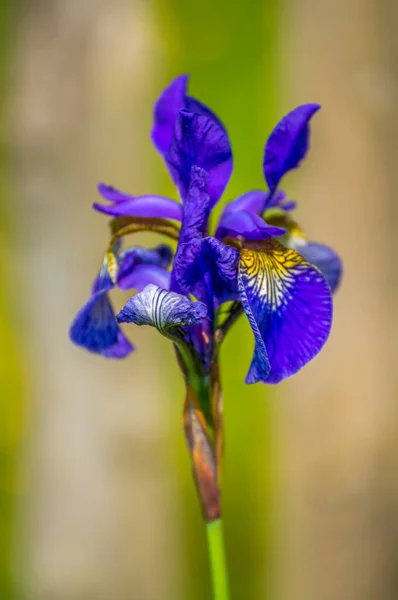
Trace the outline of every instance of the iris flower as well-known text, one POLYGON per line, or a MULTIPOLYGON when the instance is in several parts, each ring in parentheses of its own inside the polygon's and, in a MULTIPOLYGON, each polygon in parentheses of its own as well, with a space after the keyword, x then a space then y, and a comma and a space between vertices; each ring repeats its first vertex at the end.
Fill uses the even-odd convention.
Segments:
POLYGON ((187 75, 175 79, 162 93, 155 106, 152 140, 163 158, 178 189, 181 202, 158 195, 131 196, 104 184, 98 186, 99 193, 109 204, 94 203, 95 209, 111 217, 112 239, 89 300, 77 316, 71 328, 71 337, 74 342, 106 357, 123 358, 134 349, 117 324, 129 322, 154 326, 184 347, 201 371, 208 371, 214 354, 230 325, 240 313, 245 313, 254 334, 255 346, 253 359, 246 378, 246 383, 276 383, 297 372, 319 352, 328 337, 332 320, 332 293, 337 288, 341 273, 341 263, 336 253, 328 247, 308 241, 291 215, 296 203, 288 200, 278 186, 283 176, 301 162, 307 152, 309 141, 309 121, 320 107, 316 103, 299 106, 281 120, 270 135, 264 149, 263 172, 269 190, 250 190, 227 204, 212 236, 210 232, 211 211, 222 195, 232 172, 233 158, 227 131, 218 117, 207 107, 187 94, 187 75), (144 230, 157 231, 178 241, 173 261, 171 249, 164 245, 151 250, 133 248, 120 253, 120 239, 129 233, 144 230), (115 319, 108 295, 114 285, 138 291, 115 319), (166 270, 172 261, 172 270, 166 270))
POLYGON ((95 210, 111 217, 111 236, 90 297, 73 322, 70 332, 73 341, 91 351, 112 358, 124 358, 134 349, 119 326, 120 322, 153 326, 173 342, 178 362, 186 382, 187 393, 184 412, 185 433, 192 459, 195 478, 206 520, 212 522, 220 518, 219 477, 222 441, 222 416, 218 358, 220 346, 231 326, 241 314, 247 318, 254 336, 254 353, 246 378, 247 383, 277 383, 297 372, 319 353, 328 338, 332 322, 332 294, 337 288, 341 275, 341 263, 337 254, 328 247, 308 240, 292 216, 296 204, 288 199, 279 186, 283 176, 299 165, 308 150, 311 118, 321 108, 316 104, 305 104, 294 109, 277 124, 265 144, 262 169, 268 190, 249 190, 226 205, 216 226, 211 225, 212 210, 223 194, 232 172, 233 156, 227 132, 222 122, 210 109, 187 93, 187 75, 175 79, 162 93, 155 105, 152 139, 163 159, 178 190, 179 200, 156 195, 131 196, 103 183, 97 189, 106 203, 94 203, 95 210), (175 253, 165 244, 150 250, 136 247, 121 251, 121 240, 130 233, 151 230, 176 241, 175 253), (115 286, 136 291, 116 317, 108 296, 115 286))

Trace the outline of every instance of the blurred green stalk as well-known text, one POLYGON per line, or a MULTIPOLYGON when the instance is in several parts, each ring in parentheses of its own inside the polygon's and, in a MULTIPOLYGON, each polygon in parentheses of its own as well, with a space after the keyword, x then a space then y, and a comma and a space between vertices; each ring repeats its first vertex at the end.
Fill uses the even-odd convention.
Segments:
POLYGON ((209 553, 209 557, 212 576, 213 590, 213 596, 214 600, 228 600, 229 596, 228 591, 228 580, 225 556, 224 543, 221 518, 206 524, 207 538, 209 553))

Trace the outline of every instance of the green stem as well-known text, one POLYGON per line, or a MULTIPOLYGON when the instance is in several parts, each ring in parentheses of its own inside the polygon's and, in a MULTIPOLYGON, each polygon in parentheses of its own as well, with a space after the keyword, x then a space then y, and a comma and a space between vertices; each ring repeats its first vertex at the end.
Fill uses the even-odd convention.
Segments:
POLYGON ((207 523, 207 539, 212 578, 213 590, 213 596, 214 600, 228 600, 229 596, 228 591, 227 571, 225 557, 224 544, 221 518, 207 523))

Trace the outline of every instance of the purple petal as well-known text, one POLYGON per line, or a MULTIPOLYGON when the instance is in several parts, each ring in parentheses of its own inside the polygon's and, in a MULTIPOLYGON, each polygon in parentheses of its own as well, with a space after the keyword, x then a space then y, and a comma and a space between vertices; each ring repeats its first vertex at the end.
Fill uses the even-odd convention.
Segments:
POLYGON ((171 83, 163 92, 156 103, 154 109, 154 123, 151 135, 153 141, 160 154, 165 155, 169 149, 173 136, 175 123, 178 117, 179 110, 185 107, 185 99, 188 77, 187 75, 181 75, 172 81, 171 83))
POLYGON ((215 122, 226 134, 226 130, 222 122, 213 111, 212 111, 205 105, 198 100, 190 96, 186 95, 185 97, 184 108, 189 112, 204 116, 215 122))
POLYGON ((264 212, 269 209, 276 207, 279 207, 283 201, 285 201, 286 196, 285 192, 281 190, 278 190, 273 193, 269 193, 263 211, 264 212))
POLYGON ((188 327, 192 326, 206 318, 207 314, 207 308, 202 302, 192 302, 182 295, 173 292, 169 292, 151 284, 146 286, 144 290, 131 298, 117 317, 117 322, 131 322, 137 325, 149 325, 157 328, 163 334, 167 336, 169 332, 177 327, 188 327))
POLYGON ((282 209, 286 212, 292 211, 297 205, 296 201, 286 199, 286 194, 283 190, 278 190, 274 193, 269 195, 263 211, 265 213, 270 209, 274 208, 278 208, 282 209))
POLYGON ((281 203, 280 202, 280 206, 284 211, 289 212, 293 210, 297 207, 297 202, 293 200, 287 200, 281 203))
POLYGON ((121 253, 119 257, 119 272, 118 270, 119 277, 123 277, 129 274, 134 267, 139 264, 156 265, 165 268, 170 265, 172 257, 172 251, 170 247, 164 244, 161 244, 152 249, 149 249, 141 247, 136 247, 130 248, 121 253))
POLYGON ((188 81, 188 75, 181 75, 172 81, 159 98, 155 105, 154 112, 154 123, 151 136, 157 150, 164 156, 169 149, 174 133, 175 124, 178 118, 180 109, 185 109, 190 112, 205 116, 216 123, 219 127, 225 131, 225 129, 219 118, 206 106, 186 93, 188 81))
POLYGON ((318 243, 308 241, 304 233, 296 222, 288 216, 281 219, 282 223, 286 226, 287 232, 282 242, 286 247, 297 251, 307 261, 318 268, 325 278, 333 294, 339 286, 342 275, 342 261, 336 252, 329 247, 318 243))
POLYGON ((328 338, 332 320, 332 301, 329 287, 319 271, 309 264, 296 251, 287 249, 272 239, 258 248, 242 248, 238 280, 242 304, 253 330, 256 344, 253 358, 246 382, 253 383, 260 381, 271 383, 276 383, 294 374, 318 354, 328 338))
POLYGON ((210 173, 209 191, 213 204, 219 199, 229 179, 232 169, 232 155, 226 130, 219 118, 207 107, 202 103, 186 94, 187 82, 187 75, 182 75, 174 80, 161 95, 155 106, 152 138, 158 150, 165 158, 173 179, 179 188, 181 196, 185 198, 189 185, 189 179, 191 168, 194 164, 203 168, 210 173), (187 118, 181 123, 180 111, 195 118, 193 124, 189 124, 187 118))
POLYGON ((216 122, 206 117, 182 109, 176 122, 175 133, 168 152, 165 158, 173 179, 179 190, 181 197, 185 200, 190 184, 191 169, 195 165, 205 170, 208 174, 208 191, 212 206, 216 203, 222 194, 227 184, 232 171, 232 152, 226 131, 216 122))
POLYGON ((235 249, 229 247, 212 237, 204 238, 207 228, 210 200, 206 190, 206 172, 196 167, 192 167, 191 182, 184 206, 184 216, 177 250, 173 265, 172 283, 171 288, 175 291, 191 294, 202 301, 208 301, 214 295, 229 295, 232 286, 236 293, 236 284, 237 262, 238 253, 235 249))
POLYGON ((106 358, 121 359, 127 357, 134 349, 134 348, 129 341, 122 332, 120 328, 118 328, 116 336, 116 342, 111 346, 103 348, 102 355, 106 358))
POLYGON ((227 204, 224 209, 221 218, 225 215, 237 211, 246 211, 260 215, 264 212, 269 195, 269 193, 262 190, 253 190, 245 193, 227 204))
POLYGON ((224 214, 220 220, 216 233, 216 238, 234 237, 241 236, 248 240, 263 240, 272 237, 277 237, 285 234, 285 229, 269 225, 258 215, 245 211, 237 211, 232 213, 224 214))
POLYGON ((179 244, 173 263, 171 282, 171 290, 180 293, 191 294, 202 301, 208 296, 203 287, 207 283, 204 281, 205 271, 201 258, 202 254, 202 245, 203 239, 196 239, 189 243, 179 244))
POLYGON ((213 237, 209 237, 203 240, 204 250, 208 257, 208 261, 210 266, 210 270, 212 286, 212 290, 218 304, 225 301, 237 299, 238 290, 237 279, 239 257, 239 253, 234 247, 228 246, 213 237))
POLYGON ((176 288, 187 294, 191 294, 202 300, 214 295, 225 300, 237 293, 237 274, 239 258, 239 252, 233 248, 210 236, 203 239, 195 240, 191 243, 183 244, 176 256, 174 263, 174 272, 176 288))
POLYGON ((309 140, 309 122, 314 113, 320 109, 320 105, 316 104, 306 104, 296 108, 287 115, 280 121, 271 134, 266 144, 264 152, 263 166, 264 176, 271 192, 274 192, 284 174, 288 171, 298 166, 300 162, 307 152, 309 140))
POLYGON ((104 184, 100 184, 99 189, 102 195, 114 203, 110 205, 102 205, 98 203, 93 204, 94 209, 105 214, 115 217, 131 216, 142 217, 148 217, 167 218, 179 221, 182 219, 182 205, 176 201, 165 197, 156 195, 130 196, 107 186, 101 187, 104 184), (107 187, 108 192, 104 193, 104 187, 107 187), (113 192, 109 192, 110 188, 113 192))
MULTIPOLYGON (((207 223, 210 210, 210 198, 207 192, 206 181, 207 183, 207 173, 198 167, 194 166, 191 170, 190 185, 184 204, 184 213, 175 259, 174 259, 171 283, 171 289, 178 292, 182 292, 179 282, 182 277, 182 272, 186 268, 187 262, 195 263, 196 258, 196 251, 200 252, 199 247, 194 243, 203 238, 207 227, 207 223)), ((203 300, 203 295, 195 293, 196 297, 203 300)))
POLYGON ((170 279, 171 273, 164 268, 154 265, 145 265, 141 264, 134 267, 134 268, 130 273, 118 277, 118 287, 124 290, 134 289, 141 292, 148 284, 153 284, 160 288, 168 290, 170 286, 170 279))
POLYGON ((170 274, 166 269, 170 264, 172 257, 172 250, 166 244, 162 244, 153 249, 148 249, 140 247, 131 248, 120 254, 119 261, 119 268, 117 280, 118 287, 125 290, 133 288, 140 291, 149 283, 154 283, 160 287, 169 288, 170 274))
POLYGON ((182 224, 179 239, 179 245, 190 242, 194 239, 199 239, 203 237, 207 227, 207 223, 210 211, 210 199, 207 189, 208 175, 206 171, 196 166, 192 166, 189 179, 190 183, 188 191, 185 199, 182 224))
POLYGON ((110 202, 114 203, 123 202, 134 198, 130 195, 126 194, 115 188, 102 182, 97 185, 97 189, 101 196, 110 202))
POLYGON ((106 263, 104 264, 99 273, 95 279, 92 286, 92 295, 98 292, 107 292, 113 289, 114 285, 109 274, 106 263))
POLYGON ((340 283, 342 275, 342 261, 336 252, 327 246, 312 242, 304 244, 297 247, 297 251, 302 255, 305 260, 319 269, 325 278, 333 294, 336 291, 340 283))
POLYGON ((258 316, 254 313, 249 300, 250 294, 247 293, 245 282, 239 274, 238 276, 238 284, 242 306, 245 312, 254 335, 255 345, 252 361, 247 375, 245 380, 247 384, 261 382, 266 383, 270 374, 271 366, 268 357, 267 351, 263 337, 263 334, 257 321, 258 316))
POLYGON ((108 358, 124 358, 133 351, 133 347, 124 335, 116 322, 112 306, 109 300, 107 292, 100 291, 93 294, 88 301, 77 314, 70 328, 70 338, 76 344, 94 353, 100 354, 108 358))

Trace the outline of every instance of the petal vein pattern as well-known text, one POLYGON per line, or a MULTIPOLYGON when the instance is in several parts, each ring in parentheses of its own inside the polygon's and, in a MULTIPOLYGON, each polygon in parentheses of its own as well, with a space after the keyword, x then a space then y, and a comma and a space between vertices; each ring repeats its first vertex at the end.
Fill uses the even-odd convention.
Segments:
POLYGON ((194 325, 205 318, 207 314, 207 308, 202 302, 192 302, 182 295, 173 292, 169 292, 152 284, 148 284, 143 291, 130 298, 126 305, 116 318, 117 322, 131 322, 137 325, 149 325, 155 327, 164 335, 170 337, 170 333, 174 328, 189 327, 194 325))
POLYGON ((332 319, 332 302, 330 290, 325 280, 319 271, 307 262, 295 251, 287 249, 273 239, 252 248, 243 248, 241 253, 238 282, 243 306, 253 330, 256 344, 253 360, 246 381, 252 383, 265 380, 269 383, 276 383, 298 371, 318 353, 328 338, 332 319), (264 378, 267 368, 262 363, 264 352, 264 346, 270 367, 269 374, 264 378))
POLYGON ((181 110, 175 127, 174 136, 165 159, 172 177, 179 190, 181 197, 185 200, 190 184, 191 169, 194 165, 208 172, 208 192, 211 199, 211 207, 217 202, 226 187, 232 171, 232 152, 227 134, 217 123, 204 116, 189 112, 185 110, 181 110))
POLYGON ((70 337, 73 342, 94 353, 100 354, 108 358, 124 358, 133 351, 133 347, 124 335, 116 323, 111 303, 106 292, 102 290, 94 293, 93 295, 77 314, 70 328, 70 337))

